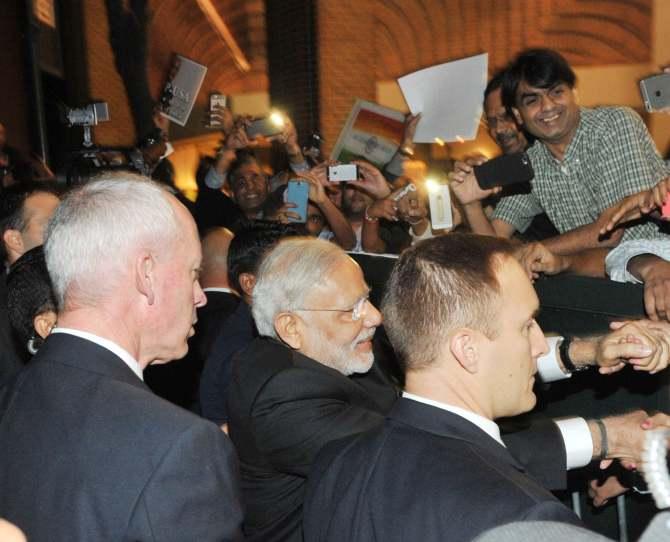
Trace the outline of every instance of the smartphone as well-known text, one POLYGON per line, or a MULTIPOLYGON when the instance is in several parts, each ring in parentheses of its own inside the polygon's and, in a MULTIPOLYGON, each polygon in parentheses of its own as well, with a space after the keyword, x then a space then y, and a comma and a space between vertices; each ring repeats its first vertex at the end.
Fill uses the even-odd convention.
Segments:
MULTIPOLYGON (((211 93, 209 100, 210 100, 209 105, 210 112, 212 112, 218 107, 226 107, 227 103, 227 99, 226 95, 218 93, 211 93)), ((218 127, 223 124, 219 121, 211 118, 209 125, 211 127, 218 127)))
POLYGON ((270 137, 281 134, 284 128, 282 123, 278 123, 276 118, 272 116, 252 120, 247 129, 247 135, 249 139, 254 139, 259 136, 270 137))
POLYGON ((639 84, 641 93, 645 107, 648 112, 653 112, 668 108, 670 107, 670 73, 662 73, 641 80, 639 84))
POLYGON ((331 182, 347 182, 359 180, 359 172, 358 165, 354 164, 338 164, 340 165, 328 166, 327 173, 327 179, 331 182))
POLYGON ((431 225, 433 230, 442 229, 448 229, 453 227, 453 221, 451 205, 451 198, 448 184, 439 184, 435 183, 430 186, 428 191, 431 225))
POLYGON ((285 192, 285 202, 295 204, 295 207, 289 210, 296 213, 300 216, 300 219, 293 218, 289 218, 289 221, 294 222, 306 222, 307 216, 307 208, 310 184, 305 181, 299 181, 293 180, 288 182, 287 189, 285 192))
POLYGON ((490 160, 478 166, 474 166, 474 173, 479 186, 483 189, 489 189, 495 187, 499 187, 528 182, 534 178, 534 173, 530 159, 526 152, 503 155, 490 160))

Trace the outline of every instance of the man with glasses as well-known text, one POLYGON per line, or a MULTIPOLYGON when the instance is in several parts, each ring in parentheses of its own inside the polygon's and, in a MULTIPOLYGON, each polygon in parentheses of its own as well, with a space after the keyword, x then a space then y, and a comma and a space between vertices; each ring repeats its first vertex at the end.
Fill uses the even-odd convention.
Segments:
POLYGON ((229 392, 229 431, 240 457, 243 494, 246 510, 244 529, 249 540, 301 540, 302 503, 305 483, 313 459, 325 443, 378 426, 398 395, 374 363, 372 338, 382 318, 379 312, 368 300, 369 288, 358 265, 333 243, 313 239, 295 238, 283 240, 265 257, 257 274, 252 301, 252 311, 260 336, 233 361, 233 374, 229 392))

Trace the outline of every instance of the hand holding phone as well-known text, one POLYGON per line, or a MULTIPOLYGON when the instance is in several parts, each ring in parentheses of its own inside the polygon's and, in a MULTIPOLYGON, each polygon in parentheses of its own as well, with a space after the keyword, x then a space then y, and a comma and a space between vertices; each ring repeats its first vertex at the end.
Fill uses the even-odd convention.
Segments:
POLYGON ((481 189, 489 189, 495 187, 501 187, 515 184, 528 182, 534 178, 534 173, 530 159, 526 152, 503 155, 473 167, 474 175, 481 189))

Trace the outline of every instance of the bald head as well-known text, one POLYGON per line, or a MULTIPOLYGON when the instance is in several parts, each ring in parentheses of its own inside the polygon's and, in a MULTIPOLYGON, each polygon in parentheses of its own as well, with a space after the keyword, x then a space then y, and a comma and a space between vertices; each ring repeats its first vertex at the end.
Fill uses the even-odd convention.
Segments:
POLYGON ((7 542, 26 542, 26 538, 22 531, 14 525, 3 519, 0 519, 0 540, 7 542))
POLYGON ((214 287, 223 288, 229 288, 227 259, 230 243, 234 236, 232 232, 226 228, 214 228, 206 234, 202 241, 202 250, 203 258, 202 262, 201 283, 203 288, 210 288, 214 287))

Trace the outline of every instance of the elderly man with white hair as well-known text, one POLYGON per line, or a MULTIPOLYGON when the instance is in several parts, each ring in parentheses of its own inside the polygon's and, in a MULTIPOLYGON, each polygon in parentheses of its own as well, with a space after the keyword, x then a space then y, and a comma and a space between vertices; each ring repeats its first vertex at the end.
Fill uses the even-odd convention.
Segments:
POLYGON ((58 304, 58 324, 30 364, 0 391, 0 514, 22 529, 30 540, 161 540, 236 540, 240 535, 241 510, 234 450, 227 437, 214 425, 157 398, 144 384, 142 370, 151 363, 164 363, 183 356, 196 319, 196 309, 207 302, 198 280, 201 254, 196 227, 187 210, 174 197, 153 182, 128 174, 109 174, 67 195, 49 225, 45 245, 47 263, 58 304))

